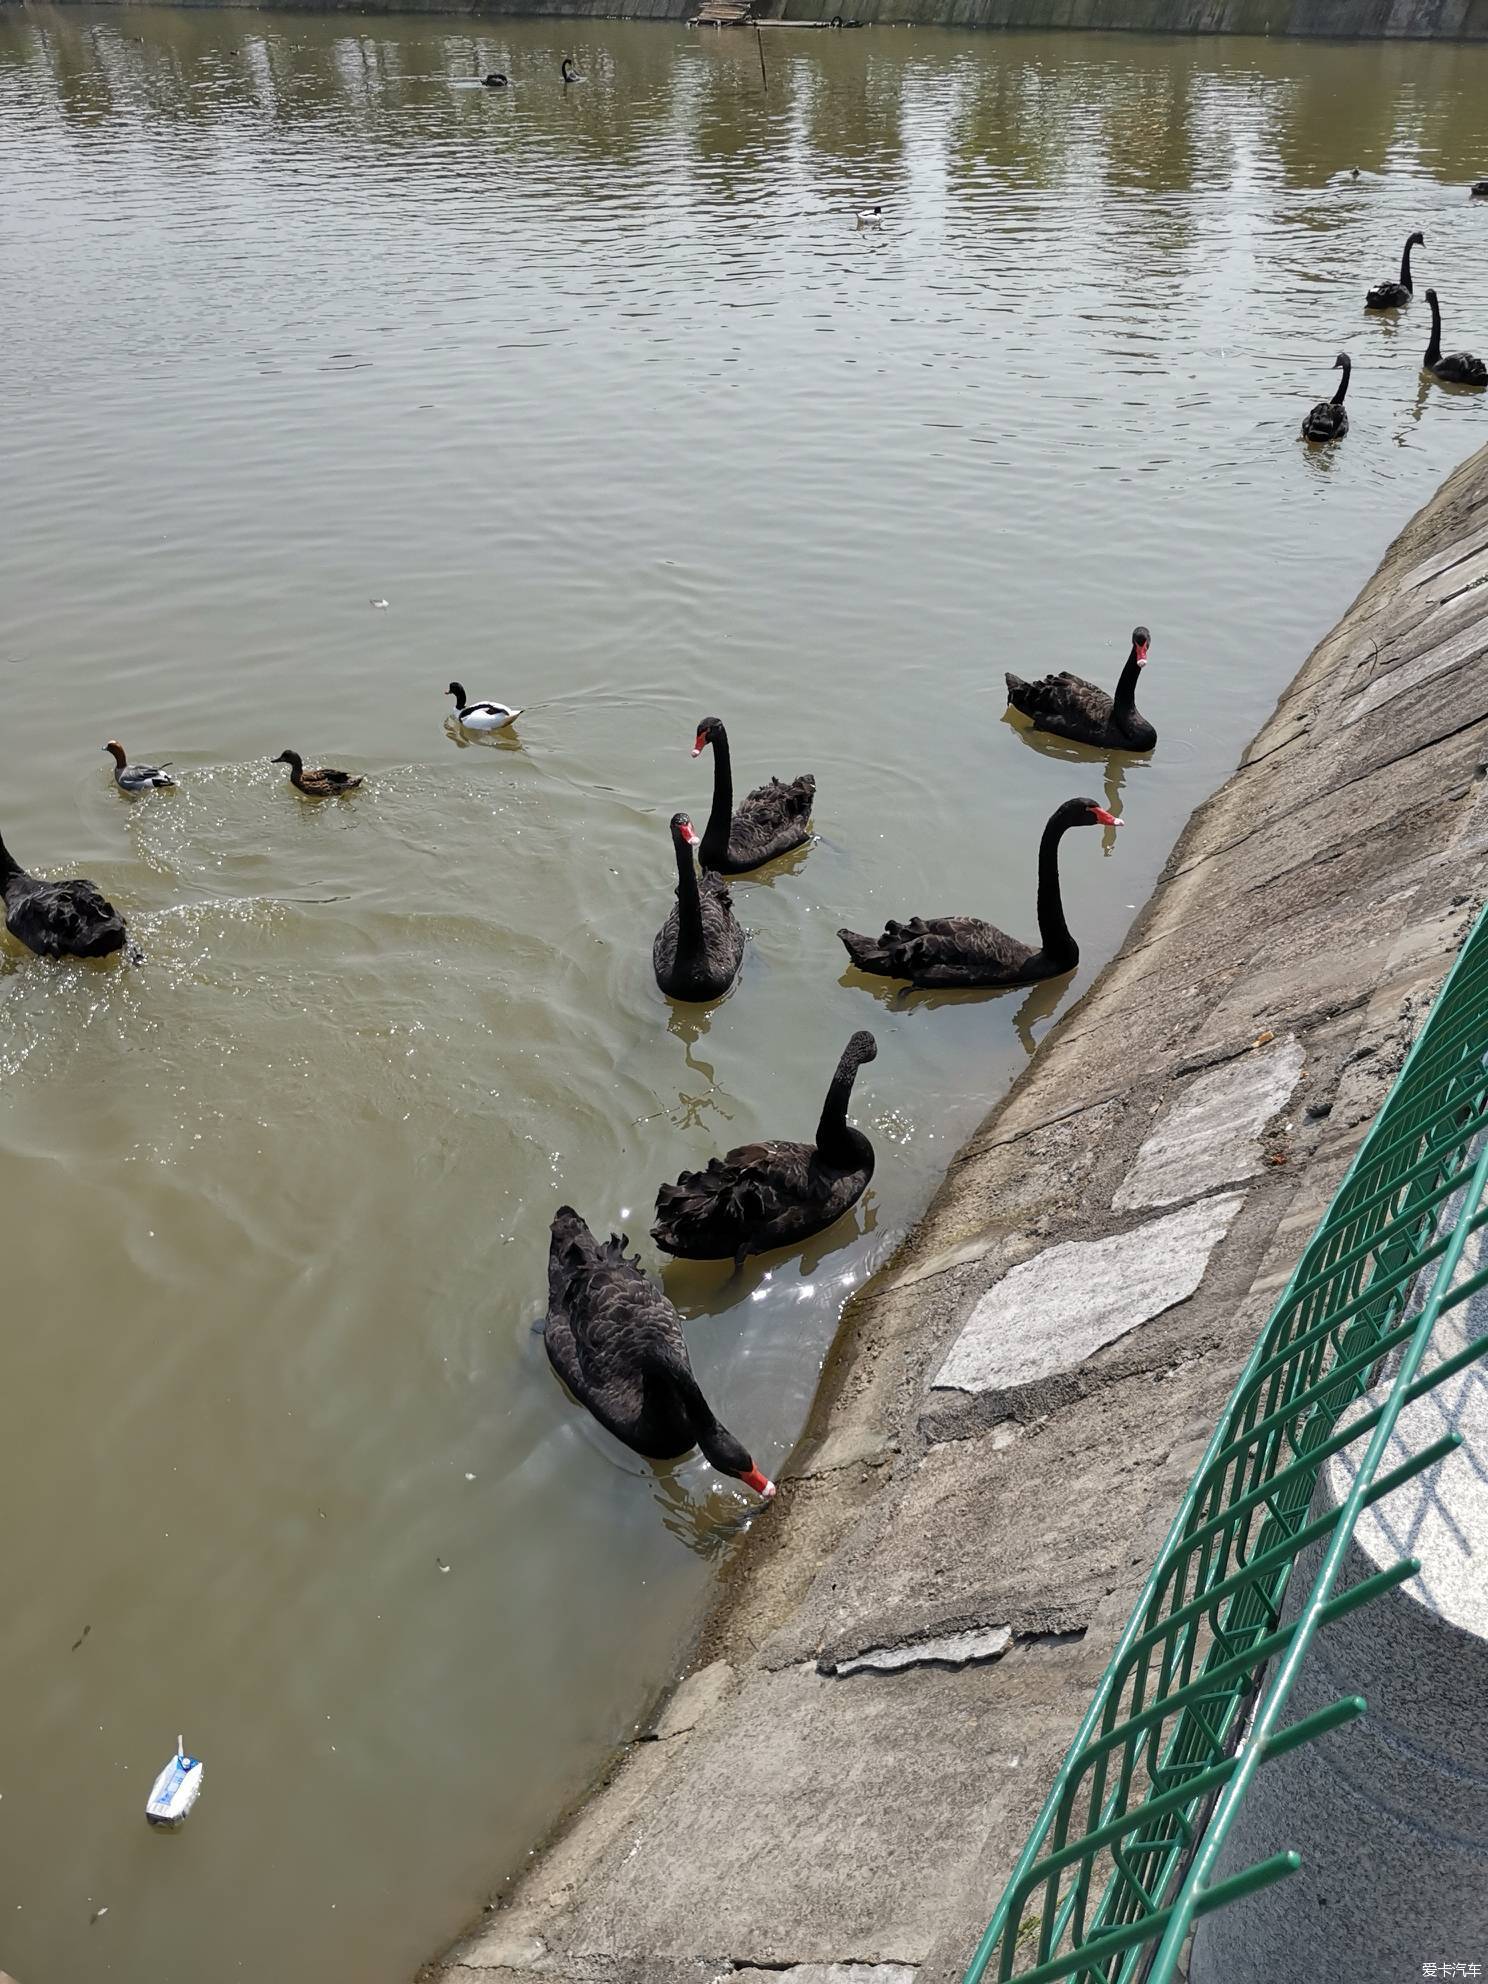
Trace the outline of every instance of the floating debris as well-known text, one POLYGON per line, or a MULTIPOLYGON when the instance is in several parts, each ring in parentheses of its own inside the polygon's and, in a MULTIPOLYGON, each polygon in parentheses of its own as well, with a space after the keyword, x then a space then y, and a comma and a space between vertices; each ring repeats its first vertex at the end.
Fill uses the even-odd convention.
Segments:
POLYGON ((203 1761, 189 1757, 185 1752, 183 1738, 178 1735, 177 1752, 157 1776, 147 1801, 145 1810, 148 1823, 154 1827, 178 1828, 187 1818, 200 1792, 204 1771, 203 1761))

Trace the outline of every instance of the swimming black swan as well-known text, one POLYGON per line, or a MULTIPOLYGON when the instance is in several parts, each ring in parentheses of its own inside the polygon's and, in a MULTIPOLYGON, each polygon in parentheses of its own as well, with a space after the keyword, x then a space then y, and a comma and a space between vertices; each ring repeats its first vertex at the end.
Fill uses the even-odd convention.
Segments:
POLYGON ((692 852, 699 839, 686 814, 676 814, 669 823, 679 872, 675 905, 653 943, 653 965, 659 988, 670 997, 699 1002, 718 998, 730 988, 740 968, 746 935, 733 916, 729 886, 715 875, 704 875, 700 882, 692 852))
POLYGON ((1425 235, 1418 231, 1408 237, 1403 253, 1399 280, 1383 282, 1367 291, 1365 308, 1372 310, 1393 309, 1403 307, 1411 301, 1413 294, 1411 271, 1411 250, 1414 245, 1424 245, 1425 235))
POLYGON ((691 1259, 733 1258, 739 1266, 749 1254, 794 1245, 831 1226, 859 1200, 874 1172, 874 1150, 867 1136, 848 1125, 846 1111, 859 1067, 877 1056, 873 1034, 861 1030, 852 1036, 838 1063, 823 1106, 814 1144, 779 1141, 740 1146, 710 1161, 702 1172, 683 1172, 675 1184, 663 1184, 658 1191, 652 1237, 667 1253, 691 1259))
POLYGON ((652 1461, 677 1459, 697 1446, 715 1469, 736 1477, 768 1501, 777 1491, 740 1442, 718 1422, 695 1381, 678 1313, 659 1287, 646 1277, 635 1258, 627 1260, 623 1235, 600 1243, 574 1209, 563 1205, 552 1220, 548 1271, 549 1295, 543 1335, 550 1363, 569 1390, 611 1434, 652 1461))
POLYGON ((1470 188, 1470 197, 1488 199, 1488 177, 1474 182, 1470 188))
POLYGON ((91 880, 79 879, 50 882, 33 877, 19 867, 0 838, 0 888, 6 908, 6 926, 12 936, 36 954, 46 957, 104 957, 124 948, 127 939, 124 921, 91 880))
POLYGON ((1094 685, 1066 671, 1030 683, 1010 672, 1005 675, 1009 705, 1031 719, 1034 728, 1097 747, 1146 751, 1154 747, 1158 739, 1153 725, 1135 708, 1135 693, 1140 671, 1146 663, 1151 636, 1145 625, 1133 629, 1131 648, 1113 697, 1094 685))
POLYGON ((1120 826, 1114 815, 1089 798, 1074 798, 1059 807, 1046 824, 1039 848, 1037 910, 1040 944, 1035 949, 982 920, 968 917, 914 918, 904 923, 890 921, 878 939, 843 929, 837 933, 857 968, 872 974, 907 979, 917 987, 971 987, 1026 983, 1070 971, 1078 962, 1079 950, 1064 920, 1057 865, 1058 844, 1064 833, 1076 825, 1120 826))
POLYGON ((692 753, 695 758, 710 744, 714 753, 714 799, 700 848, 702 865, 716 873, 735 874, 750 871, 810 841, 809 823, 816 790, 815 776, 805 773, 787 784, 773 777, 768 785, 752 790, 734 812, 730 748, 722 720, 710 716, 699 721, 692 753))
POLYGON ((1460 352, 1443 355, 1440 348, 1441 321, 1437 292, 1429 288, 1425 293, 1432 312, 1431 338, 1423 360, 1423 368, 1433 376, 1445 382, 1479 386, 1488 384, 1488 364, 1474 355, 1460 352))
POLYGON ((583 82, 584 78, 577 70, 576 66, 571 58, 564 57, 561 64, 560 74, 562 83, 568 85, 583 82))
POLYGON ((350 792, 360 787, 363 782, 362 777, 329 767, 305 767, 299 754, 291 750, 285 750, 272 762, 290 765, 290 784, 305 796, 318 799, 350 792))
POLYGON ((483 86, 487 88, 503 88, 508 86, 508 77, 503 72, 490 72, 483 77, 483 86))
POLYGON ((135 795, 152 790, 175 788, 177 782, 169 774, 169 765, 129 764, 124 748, 116 740, 110 740, 102 749, 115 760, 113 775, 116 785, 124 792, 135 795))
POLYGON ((1326 442, 1342 438, 1348 431, 1349 419, 1343 404, 1351 373, 1351 360, 1347 354, 1340 352, 1335 359, 1333 369, 1340 369, 1344 375, 1332 399, 1317 403, 1304 418, 1300 430, 1304 438, 1312 442, 1326 442))

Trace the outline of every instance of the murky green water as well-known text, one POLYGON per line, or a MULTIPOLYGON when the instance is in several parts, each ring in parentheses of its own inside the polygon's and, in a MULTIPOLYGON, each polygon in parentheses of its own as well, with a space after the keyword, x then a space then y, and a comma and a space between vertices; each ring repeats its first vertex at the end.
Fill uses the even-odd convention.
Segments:
POLYGON ((1454 341, 1488 345, 1488 209, 1472 209, 1488 51, 909 33, 774 34, 764 97, 752 40, 672 29, 126 11, 0 17, 0 792, 0 826, 23 861, 96 875, 130 916, 147 964, 109 973, 0 959, 0 1501, 0 1960, 25 1982, 400 1984, 519 1859, 670 1673, 746 1502, 695 1462, 654 1477, 564 1402, 535 1337, 549 1214, 562 1197, 642 1239, 656 1182, 749 1135, 809 1133, 837 1049, 864 1022, 880 1037, 856 1109, 881 1158, 858 1228, 784 1266, 670 1272, 704 1385, 768 1468, 798 1433, 845 1293, 882 1259, 1030 1044, 1118 942, 1175 836, 1417 502, 1488 430, 1488 406, 1419 385, 1423 325, 1367 322, 1358 306, 1418 224, 1454 341), (729 720, 741 777, 817 772, 819 844, 737 900, 754 937, 738 993, 709 1017, 671 1012, 648 970, 671 884, 667 816, 707 810, 708 770, 688 757, 696 718, 729 720), (898 1007, 848 979, 833 930, 906 910, 975 910, 1032 936, 1033 850, 1045 814, 1082 789, 1122 807, 1127 830, 1065 843, 1067 903, 1087 958, 1072 987, 898 1007), (1162 734, 1156 761, 1126 769, 1031 745, 1002 722, 1001 672, 1073 665, 1112 681, 1136 620, 1155 633, 1143 702, 1162 734), (139 1808, 179 1729, 209 1766, 201 1809, 177 1839, 149 1834, 139 1808), (447 680, 533 707, 515 741, 461 748, 443 729, 447 680), (1356 359, 1348 442, 1310 459, 1294 435, 1341 345, 1356 359), (287 745, 368 774, 356 802, 312 812, 267 761, 287 745), (182 790, 131 807, 107 781, 105 737, 178 766, 182 790), (491 66, 520 80, 501 98, 468 85, 491 66), (554 78, 569 50, 590 80, 565 94, 554 78), (883 231, 857 232, 852 210, 882 200, 883 231))

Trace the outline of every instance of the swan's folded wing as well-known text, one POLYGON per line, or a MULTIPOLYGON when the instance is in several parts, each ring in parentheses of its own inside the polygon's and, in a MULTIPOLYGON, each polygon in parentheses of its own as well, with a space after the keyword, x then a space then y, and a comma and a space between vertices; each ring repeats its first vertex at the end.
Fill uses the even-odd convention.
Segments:
POLYGON ((709 1162, 702 1172, 683 1173, 674 1184, 662 1184, 656 1197, 657 1221, 652 1230, 661 1245, 677 1244, 691 1251, 711 1244, 721 1259, 735 1252, 742 1238, 760 1232, 813 1196, 812 1147, 790 1141, 745 1145, 709 1162))
POLYGON ((767 838, 788 827, 802 825, 810 817, 816 790, 814 774, 803 774, 787 784, 774 777, 765 785, 750 791, 736 810, 736 824, 747 824, 751 832, 767 838))

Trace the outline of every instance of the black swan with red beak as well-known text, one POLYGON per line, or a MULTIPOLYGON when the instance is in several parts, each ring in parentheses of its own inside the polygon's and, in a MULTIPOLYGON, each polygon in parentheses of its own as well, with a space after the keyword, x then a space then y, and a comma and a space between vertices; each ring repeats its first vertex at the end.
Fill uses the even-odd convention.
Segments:
POLYGON ((671 998, 699 1002, 719 998, 731 988, 741 965, 746 936, 733 915, 731 893, 726 883, 713 874, 699 878, 692 851, 700 840, 687 815, 678 813, 670 822, 678 875, 675 906, 653 942, 653 967, 659 988, 671 998))
POLYGON ((1087 825, 1120 826, 1112 813, 1089 798, 1072 798, 1057 809, 1046 824, 1039 848, 1037 907, 1040 942, 1036 948, 1017 940, 990 923, 971 917, 914 918, 906 922, 890 921, 877 939, 845 929, 837 931, 855 966, 868 973, 909 980, 915 987, 982 987, 1028 983, 1062 974, 1077 965, 1080 951, 1064 920, 1057 863, 1059 841, 1069 828, 1087 825))
POLYGON ((623 1235, 600 1242, 573 1208, 562 1206, 552 1220, 548 1271, 549 1295, 543 1335, 549 1361, 568 1389, 612 1435, 648 1459, 669 1462, 698 1447, 715 1469, 737 1478, 768 1501, 777 1491, 738 1439, 720 1424, 695 1381, 678 1312, 633 1257, 627 1260, 623 1235))
POLYGON ((1145 625, 1133 629, 1130 651, 1113 696, 1067 671, 1029 682, 1008 671, 1006 678, 1009 705, 1030 719, 1034 728, 1099 748, 1144 751, 1152 749, 1158 740, 1154 726, 1135 708, 1135 694, 1140 672, 1147 662, 1151 636, 1145 625))
POLYGON ((710 745, 714 754, 714 800, 701 845, 701 865, 716 873, 741 875, 808 843, 816 786, 814 775, 804 773, 788 784, 776 779, 750 792, 734 811, 731 761, 728 738, 722 720, 711 715, 699 721, 692 753, 695 758, 710 745))
POLYGON ((874 1172, 874 1150, 867 1136, 848 1124, 846 1112, 859 1068, 877 1056, 873 1034, 861 1030, 853 1035, 839 1060, 821 1114, 814 1143, 778 1141, 745 1145, 711 1160, 702 1172, 683 1172, 675 1184, 663 1184, 658 1191, 652 1237, 667 1253, 691 1259, 733 1259, 738 1267, 747 1256, 797 1244, 833 1225, 860 1199, 874 1172))
POLYGON ((0 894, 4 901, 6 926, 12 936, 37 955, 50 958, 74 957, 101 958, 123 949, 127 940, 126 923, 93 882, 83 878, 46 882, 22 870, 0 838, 0 894))

